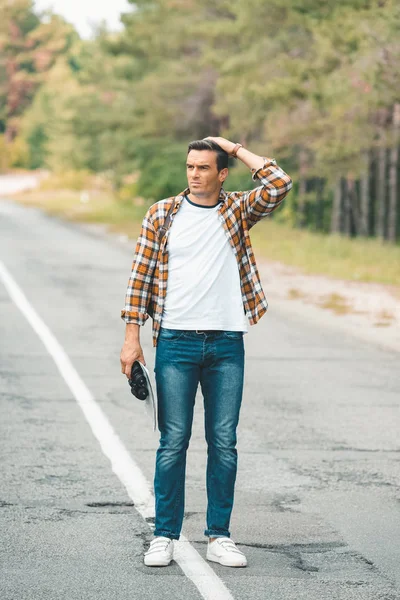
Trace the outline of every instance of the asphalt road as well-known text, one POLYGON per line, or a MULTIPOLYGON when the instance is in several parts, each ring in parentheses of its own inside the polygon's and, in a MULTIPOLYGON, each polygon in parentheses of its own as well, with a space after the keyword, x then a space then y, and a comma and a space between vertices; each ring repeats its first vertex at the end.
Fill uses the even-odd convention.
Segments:
MULTIPOLYGON (((231 534, 248 556, 249 568, 237 570, 211 565, 213 571, 235 600, 394 600, 400 598, 400 396, 399 354, 378 348, 329 328, 323 328, 271 303, 269 312, 245 337, 246 359, 245 393, 239 429, 239 471, 231 534)), ((148 522, 142 517, 109 461, 47 349, 11 297, 0 277, 0 448, 1 464, 0 511, 0 600, 95 600, 200 599, 205 597, 176 563, 165 569, 145 569, 141 555, 152 535, 148 522)), ((118 365, 125 324, 119 318, 134 249, 108 238, 5 201, 0 202, 0 260, 35 310, 55 336, 123 444, 151 483, 158 439, 139 401, 133 398, 118 365)), ((201 397, 199 393, 188 463, 185 535, 204 558, 205 460, 201 397)), ((146 362, 153 376, 154 359, 150 320, 141 333, 146 362)))

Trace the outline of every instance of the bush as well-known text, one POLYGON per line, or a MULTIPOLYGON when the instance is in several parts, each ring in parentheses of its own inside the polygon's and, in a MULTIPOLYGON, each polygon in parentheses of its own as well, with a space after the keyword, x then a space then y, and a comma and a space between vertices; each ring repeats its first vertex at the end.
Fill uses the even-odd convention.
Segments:
POLYGON ((7 146, 5 140, 4 135, 0 135, 0 173, 4 172, 8 169, 9 163, 9 158, 7 146))
POLYGON ((29 148, 26 142, 21 138, 16 137, 10 145, 10 166, 13 167, 25 168, 29 167, 29 148))
POLYGON ((238 191, 249 190, 256 186, 251 177, 251 174, 248 168, 242 163, 235 161, 233 158, 229 165, 229 174, 224 186, 225 191, 238 191))
POLYGON ((87 170, 65 170, 67 171, 58 172, 50 174, 50 176, 43 180, 41 184, 41 189, 46 190, 50 190, 65 189, 79 191, 92 188, 93 175, 87 170))
POLYGON ((29 167, 29 148, 25 141, 21 138, 16 138, 10 143, 6 143, 5 136, 0 134, 0 172, 3 171, 3 172, 12 167, 26 168, 29 167))
POLYGON ((137 191, 139 195, 149 200, 156 201, 177 194, 187 187, 186 171, 186 159, 187 145, 174 142, 169 142, 164 140, 162 143, 143 145, 139 160, 140 176, 137 183, 137 191))
POLYGON ((48 140, 45 128, 43 124, 36 124, 31 130, 27 138, 29 156, 28 163, 29 161, 28 167, 31 169, 37 169, 45 166, 45 160, 47 151, 46 147, 48 140))
POLYGON ((138 187, 137 183, 124 184, 119 188, 117 192, 117 196, 118 200, 124 203, 128 203, 132 201, 138 195, 137 191, 138 187))

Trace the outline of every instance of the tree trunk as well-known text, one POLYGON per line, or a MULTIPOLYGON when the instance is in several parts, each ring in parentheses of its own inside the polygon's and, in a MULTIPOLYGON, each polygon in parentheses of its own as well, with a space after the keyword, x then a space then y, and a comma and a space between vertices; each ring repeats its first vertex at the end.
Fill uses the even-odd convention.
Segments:
POLYGON ((358 201, 356 187, 354 179, 352 176, 347 176, 345 190, 346 188, 345 199, 345 210, 344 229, 346 234, 350 237, 357 234, 359 230, 359 220, 358 201))
POLYGON ((400 119, 400 103, 395 103, 393 111, 393 115, 394 145, 390 151, 389 166, 389 196, 388 219, 388 226, 387 237, 390 242, 395 243, 396 239, 397 211, 398 174, 399 141, 400 119))
POLYGON ((383 131, 381 134, 381 141, 382 145, 378 150, 377 166, 376 189, 376 224, 375 222, 376 227, 375 231, 378 238, 385 239, 385 227, 386 205, 386 192, 387 188, 386 173, 387 151, 384 143, 385 139, 383 131))
MULTIPOLYGON (((20 100, 20 84, 17 77, 17 62, 15 56, 11 55, 7 57, 6 53, 5 67, 6 75, 6 123, 4 136, 7 144, 11 143, 15 137, 16 133, 16 129, 14 124, 12 124, 12 119, 18 107, 20 100)), ((18 26, 12 17, 8 23, 8 35, 12 46, 16 46, 20 35, 20 31, 18 26)))
POLYGON ((331 233, 335 233, 339 234, 342 230, 342 181, 341 177, 338 177, 335 184, 331 216, 331 225, 330 229, 331 233))
POLYGON ((298 209, 296 217, 296 225, 300 228, 304 228, 306 224, 306 202, 307 182, 306 178, 307 168, 307 156, 305 151, 302 147, 299 153, 299 177, 298 200, 298 209))
POLYGON ((343 179, 342 186, 343 191, 342 214, 342 232, 349 237, 351 230, 350 203, 349 196, 348 184, 347 179, 343 179))
POLYGON ((321 178, 318 178, 316 186, 316 231, 323 231, 324 221, 324 200, 323 191, 324 193, 325 180, 321 178))
POLYGON ((366 170, 362 176, 360 182, 360 219, 359 236, 368 236, 369 234, 370 228, 369 224, 370 220, 370 164, 369 155, 367 152, 366 158, 367 166, 366 170))

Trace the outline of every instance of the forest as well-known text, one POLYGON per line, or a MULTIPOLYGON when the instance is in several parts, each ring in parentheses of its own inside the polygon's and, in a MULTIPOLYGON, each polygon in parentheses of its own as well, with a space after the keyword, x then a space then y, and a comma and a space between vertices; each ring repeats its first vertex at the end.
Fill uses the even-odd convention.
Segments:
MULTIPOLYGON (((258 154, 274 157, 295 181, 293 190, 274 218, 295 227, 352 237, 375 237, 393 245, 400 240, 400 185, 399 180, 400 110, 400 3, 396 0, 221 0, 134 0, 130 11, 121 15, 122 29, 116 33, 99 26, 91 39, 81 39, 74 27, 57 14, 37 11, 32 0, 0 0, 0 173, 16 169, 47 169, 56 173, 68 171, 104 174, 127 198, 142 197, 147 204, 180 191, 185 187, 185 155, 188 142, 209 135, 220 135, 241 143, 258 154)), ((245 189, 253 186, 248 171, 240 164, 234 164, 230 172, 227 189, 245 189)))

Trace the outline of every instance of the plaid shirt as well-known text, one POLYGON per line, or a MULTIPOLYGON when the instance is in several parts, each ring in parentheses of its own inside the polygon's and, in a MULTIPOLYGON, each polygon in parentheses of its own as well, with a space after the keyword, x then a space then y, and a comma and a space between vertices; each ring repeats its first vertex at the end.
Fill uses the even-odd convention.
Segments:
MULTIPOLYGON (((291 178, 280 168, 276 165, 276 160, 266 160, 263 167, 252 171, 253 180, 259 180, 261 185, 249 191, 226 193, 222 188, 220 193, 218 215, 237 260, 240 276, 243 305, 250 325, 255 325, 267 310, 268 306, 261 284, 248 231, 261 219, 277 208, 292 187, 291 178)), ((121 317, 127 323, 143 325, 151 314, 153 320, 153 347, 157 346, 157 339, 161 324, 164 303, 167 291, 168 271, 168 250, 169 228, 160 245, 158 241, 158 230, 163 224, 171 204, 175 200, 176 204, 171 214, 170 228, 173 224, 173 220, 189 188, 177 196, 165 199, 155 203, 148 210, 143 220, 140 234, 137 241, 133 264, 126 295, 125 309, 121 311, 121 317)))

